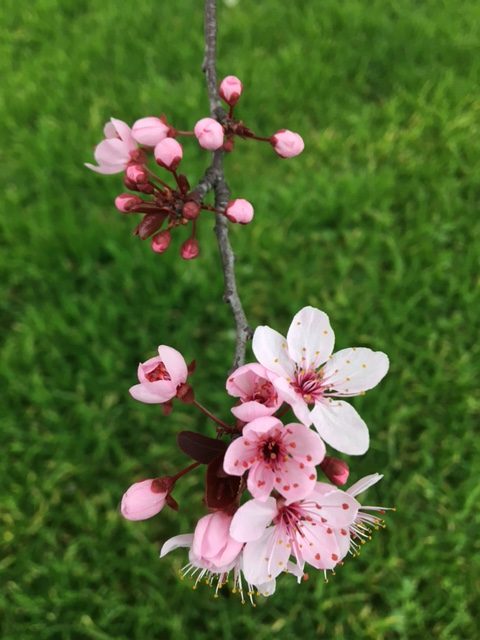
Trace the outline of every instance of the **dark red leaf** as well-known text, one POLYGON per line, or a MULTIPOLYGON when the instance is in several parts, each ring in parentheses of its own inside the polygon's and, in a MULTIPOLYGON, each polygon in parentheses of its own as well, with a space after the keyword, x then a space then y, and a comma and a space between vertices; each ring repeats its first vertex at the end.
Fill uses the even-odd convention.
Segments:
POLYGON ((195 432, 187 431, 183 431, 178 434, 177 439, 178 446, 183 452, 194 460, 203 464, 208 464, 220 455, 223 456, 227 447, 226 443, 220 440, 208 437, 195 432))
POLYGON ((222 454, 212 461, 208 466, 206 474, 206 488, 205 501, 208 508, 227 510, 232 504, 236 503, 241 479, 239 476, 231 476, 225 473, 223 466, 224 455, 222 454))

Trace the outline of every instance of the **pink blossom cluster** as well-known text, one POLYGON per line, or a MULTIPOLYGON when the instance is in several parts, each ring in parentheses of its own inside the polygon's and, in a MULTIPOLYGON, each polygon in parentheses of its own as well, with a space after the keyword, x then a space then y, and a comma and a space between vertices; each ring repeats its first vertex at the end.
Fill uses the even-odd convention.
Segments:
POLYGON ((299 134, 283 129, 268 137, 258 136, 241 121, 234 118, 234 108, 242 93, 243 87, 241 81, 234 76, 226 76, 219 85, 219 95, 228 106, 228 112, 220 109, 217 119, 209 117, 201 118, 195 125, 192 131, 182 131, 169 124, 165 116, 149 116, 140 118, 131 127, 121 120, 113 118, 104 126, 104 138, 96 147, 94 153, 96 164, 85 163, 89 169, 104 175, 122 173, 125 187, 130 191, 121 193, 115 199, 115 206, 122 214, 142 214, 143 218, 133 233, 143 239, 151 238, 151 248, 156 253, 163 253, 170 247, 173 230, 186 226, 189 230, 188 238, 181 244, 180 254, 183 259, 190 260, 198 257, 200 249, 197 234, 197 224, 201 213, 206 212, 225 216, 230 222, 244 224, 251 222, 254 216, 254 208, 248 200, 241 198, 231 199, 222 210, 206 202, 200 186, 192 188, 186 175, 178 170, 184 154, 182 145, 176 138, 194 136, 204 150, 232 152, 235 138, 251 139, 269 143, 280 158, 291 158, 301 153, 305 145, 299 134), (166 170, 173 179, 174 185, 154 173, 155 166, 166 170))
POLYGON ((348 455, 364 455, 369 445, 368 427, 351 404, 343 399, 363 394, 378 384, 388 371, 389 361, 385 354, 361 346, 333 352, 334 334, 327 315, 314 307, 305 307, 294 316, 286 336, 267 326, 258 326, 253 337, 253 353, 258 361, 242 366, 230 374, 226 382, 227 393, 238 401, 231 409, 234 420, 223 421, 198 402, 189 378, 194 368, 173 348, 161 345, 156 355, 138 366, 138 384, 131 387, 130 394, 140 402, 163 405, 166 414, 171 412, 175 400, 193 406, 210 418, 216 426, 216 438, 184 430, 177 436, 178 447, 195 462, 173 475, 136 482, 123 496, 121 510, 124 517, 131 520, 142 520, 158 514, 166 504, 175 509, 179 507, 171 494, 176 482, 187 473, 203 465, 206 469, 204 502, 209 512, 200 519, 192 533, 178 535, 165 542, 160 557, 179 547, 188 547, 188 561, 181 573, 214 586, 216 592, 230 581, 243 600, 257 592, 266 596, 274 592, 277 578, 283 573, 293 574, 299 582, 305 578, 307 566, 327 572, 341 564, 349 552, 355 554, 370 535, 371 530, 382 526, 381 507, 362 506, 356 497, 383 477, 377 473, 365 477, 343 490, 350 474, 347 462, 329 454, 327 446, 348 455))

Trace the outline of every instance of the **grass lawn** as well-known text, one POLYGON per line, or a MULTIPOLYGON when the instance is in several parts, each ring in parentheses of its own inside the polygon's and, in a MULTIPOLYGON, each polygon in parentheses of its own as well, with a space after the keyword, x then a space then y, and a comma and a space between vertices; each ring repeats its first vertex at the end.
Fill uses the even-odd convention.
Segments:
MULTIPOLYGON (((134 402, 128 395, 138 361, 148 358, 160 342, 170 344, 198 363, 195 381, 198 399, 227 417, 231 403, 222 389, 233 351, 233 330, 228 308, 221 304, 222 276, 210 223, 201 224, 202 258, 187 264, 178 258, 178 241, 161 257, 131 235, 133 220, 116 212, 111 201, 122 188, 118 177, 101 177, 83 168, 110 115, 132 122, 141 116, 165 112, 178 128, 190 128, 208 109, 202 66, 202 1, 3 0, 0 15, 1 126, 0 311, 1 340, 0 477, 0 627, 2 640, 307 639, 477 639, 480 589, 478 387, 480 297, 478 287, 480 172, 480 5, 473 0, 382 0, 220 1, 219 75, 237 74, 246 84, 238 112, 253 129, 267 135, 285 126, 302 133, 307 145, 302 157, 282 162, 265 146, 240 142, 226 164, 232 192, 255 203, 255 223, 230 231, 238 259, 238 285, 252 326, 265 323, 285 332, 293 314, 307 303, 329 313, 339 348, 358 344, 386 351, 392 360, 389 376, 377 389, 353 402, 369 425, 373 443, 367 455, 351 461, 352 479, 379 470, 386 478, 367 495, 370 503, 397 506, 387 528, 325 583, 314 571, 300 587, 287 575, 279 581, 276 595, 251 609, 226 592, 217 600, 206 586, 193 591, 176 576, 186 557, 181 550, 159 562, 158 547, 167 537, 190 530, 203 511, 201 474, 190 474, 174 493, 183 508, 142 523, 125 522, 118 514, 119 497, 133 480, 177 470, 186 460, 174 445, 176 432, 186 428, 211 433, 211 426, 187 407, 178 407, 168 419, 155 407, 134 402)), ((185 144, 184 168, 193 182, 200 177, 208 159, 192 141, 185 144)))

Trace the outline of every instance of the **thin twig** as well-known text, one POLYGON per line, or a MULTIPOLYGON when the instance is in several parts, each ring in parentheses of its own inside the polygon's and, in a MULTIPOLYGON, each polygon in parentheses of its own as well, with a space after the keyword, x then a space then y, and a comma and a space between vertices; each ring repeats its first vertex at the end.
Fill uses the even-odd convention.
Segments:
MULTIPOLYGON (((241 301, 238 294, 235 275, 235 257, 229 240, 228 221, 223 215, 216 214, 215 232, 221 257, 224 276, 224 301, 229 304, 234 317, 236 328, 236 340, 234 360, 232 366, 233 370, 244 364, 247 341, 251 338, 251 333, 241 301)), ((216 0, 205 0, 205 56, 203 64, 203 71, 205 72, 211 115, 221 121, 225 115, 218 96, 216 72, 216 39, 217 31, 216 8, 216 0)), ((215 194, 215 208, 224 210, 230 198, 230 192, 225 179, 223 161, 223 151, 219 150, 214 153, 212 165, 208 171, 212 170, 213 186, 215 194)))

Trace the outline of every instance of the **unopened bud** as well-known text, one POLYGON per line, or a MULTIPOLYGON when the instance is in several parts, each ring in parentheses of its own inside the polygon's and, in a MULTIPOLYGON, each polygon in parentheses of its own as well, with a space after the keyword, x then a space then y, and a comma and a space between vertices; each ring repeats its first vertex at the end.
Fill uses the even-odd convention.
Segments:
POLYGON ((147 146, 154 147, 161 141, 167 137, 170 129, 169 125, 160 118, 151 116, 153 117, 145 117, 140 119, 135 122, 132 128, 132 135, 136 142, 147 146))
POLYGON ((199 245, 198 241, 194 238, 190 238, 184 242, 181 247, 180 252, 182 259, 188 260, 195 259, 199 254, 199 245))
POLYGON ((235 105, 239 99, 242 93, 243 87, 242 82, 235 76, 230 75, 224 78, 221 83, 219 89, 219 95, 225 102, 231 106, 235 105))
POLYGON ((347 481, 349 476, 349 469, 348 465, 345 461, 329 456, 325 456, 320 466, 323 472, 332 483, 338 486, 344 485, 347 481))
POLYGON ((120 212, 124 213, 128 213, 135 210, 136 207, 144 204, 144 201, 138 196, 132 194, 126 193, 122 193, 115 198, 115 206, 120 212))
POLYGON ((148 479, 134 484, 127 490, 123 496, 121 504, 121 512, 124 518, 134 521, 148 519, 159 513, 165 505, 167 496, 173 485, 171 478, 156 478, 154 479, 148 479))
POLYGON ((140 184, 147 183, 149 178, 147 169, 142 165, 136 164, 132 164, 127 167, 126 172, 126 177, 130 180, 136 184, 140 184))
POLYGON ((250 202, 244 199, 236 199, 229 202, 225 211, 225 214, 230 221, 235 223, 246 224, 250 222, 253 218, 254 214, 254 209, 250 202))
POLYGON ((194 133, 201 147, 205 149, 213 151, 222 147, 224 139, 224 131, 222 125, 217 121, 212 118, 207 118, 202 119, 197 122, 194 128, 194 133))
POLYGON ((183 156, 183 151, 182 147, 178 141, 172 138, 166 138, 155 146, 154 154, 157 164, 171 171, 175 171, 183 156))
POLYGON ((169 230, 165 230, 153 236, 151 244, 152 250, 156 253, 161 253, 165 252, 168 248, 171 242, 171 234, 169 230))
POLYGON ((288 130, 283 129, 275 133, 271 138, 271 143, 276 153, 283 158, 290 158, 298 155, 304 150, 304 144, 303 140, 299 134, 288 130))
POLYGON ((189 220, 193 220, 197 218, 200 212, 200 206, 197 202, 193 201, 187 201, 184 205, 182 211, 184 217, 189 220))

